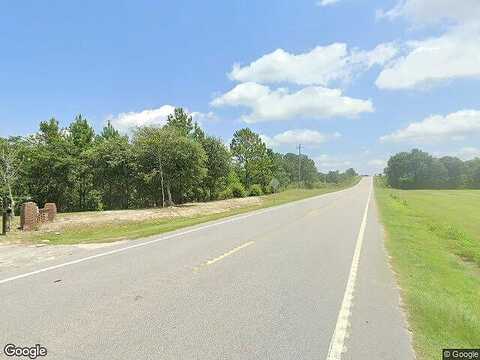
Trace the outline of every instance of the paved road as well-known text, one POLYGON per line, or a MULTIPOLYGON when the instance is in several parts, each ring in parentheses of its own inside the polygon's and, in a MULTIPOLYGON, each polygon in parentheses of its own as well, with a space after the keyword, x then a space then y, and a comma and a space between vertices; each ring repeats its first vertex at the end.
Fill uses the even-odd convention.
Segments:
POLYGON ((399 304, 399 295, 387 263, 375 202, 371 193, 371 179, 367 178, 354 188, 287 205, 179 231, 153 240, 138 241, 103 250, 88 259, 72 256, 67 263, 52 263, 50 268, 21 269, 11 273, 3 273, 0 282, 0 346, 10 343, 24 346, 39 343, 48 349, 48 359, 335 359, 343 352, 342 359, 413 360, 409 336, 399 304))

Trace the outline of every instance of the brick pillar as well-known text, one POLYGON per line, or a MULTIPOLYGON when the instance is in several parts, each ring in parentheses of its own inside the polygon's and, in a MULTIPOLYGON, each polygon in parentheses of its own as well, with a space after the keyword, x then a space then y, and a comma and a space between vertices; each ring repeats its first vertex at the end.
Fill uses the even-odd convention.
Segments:
POLYGON ((57 207, 55 203, 46 203, 44 207, 45 211, 46 209, 48 213, 48 221, 51 222, 55 220, 57 213, 57 207))
POLYGON ((21 210, 20 225, 23 231, 31 231, 35 229, 36 228, 39 211, 37 206, 36 203, 32 202, 29 202, 22 204, 21 210))
POLYGON ((38 224, 41 224, 49 222, 49 213, 47 209, 39 209, 37 221, 38 224))

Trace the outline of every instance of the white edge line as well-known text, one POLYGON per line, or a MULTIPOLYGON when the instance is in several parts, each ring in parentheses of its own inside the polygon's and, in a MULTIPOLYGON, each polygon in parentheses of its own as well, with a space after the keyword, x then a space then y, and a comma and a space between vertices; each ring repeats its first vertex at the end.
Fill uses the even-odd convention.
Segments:
POLYGON ((329 347, 328 354, 326 360, 341 360, 345 347, 345 342, 347 338, 347 334, 350 324, 350 318, 357 275, 359 263, 365 232, 367 221, 370 202, 372 192, 373 182, 370 186, 369 193, 363 217, 357 239, 349 275, 344 295, 338 316, 335 328, 329 347))
POLYGON ((175 233, 151 240, 117 249, 82 258, 52 266, 29 272, 15 276, 10 277, 0 280, 0 285, 6 283, 36 275, 42 273, 77 264, 87 261, 115 254, 127 251, 128 250, 146 246, 173 238, 182 236, 207 229, 221 225, 242 220, 253 216, 269 212, 275 211, 279 209, 295 205, 301 203, 315 200, 319 198, 348 191, 358 186, 358 184, 352 187, 335 192, 326 193, 321 195, 300 200, 277 206, 272 206, 272 207, 251 212, 245 215, 236 216, 232 218, 201 226, 191 229, 175 233))

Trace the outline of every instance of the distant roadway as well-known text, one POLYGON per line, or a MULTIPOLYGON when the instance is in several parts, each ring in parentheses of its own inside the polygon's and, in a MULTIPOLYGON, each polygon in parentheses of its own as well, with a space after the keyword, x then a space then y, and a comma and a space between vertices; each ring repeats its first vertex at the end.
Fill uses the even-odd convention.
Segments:
POLYGON ((33 268, 4 272, 0 276, 0 358, 7 358, 3 353, 4 345, 11 343, 21 347, 40 344, 48 350, 47 359, 303 359, 404 360, 413 359, 409 335, 400 303, 399 292, 388 264, 370 178, 365 178, 356 186, 347 190, 213 222, 144 240, 134 241, 96 250, 93 256, 81 257, 75 254, 68 258, 33 268))

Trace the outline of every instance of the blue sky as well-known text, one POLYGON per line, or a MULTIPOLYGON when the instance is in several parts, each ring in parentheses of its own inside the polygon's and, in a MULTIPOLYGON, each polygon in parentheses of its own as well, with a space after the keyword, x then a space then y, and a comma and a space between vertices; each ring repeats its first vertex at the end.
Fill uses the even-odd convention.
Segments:
POLYGON ((419 147, 438 155, 453 154, 466 159, 480 155, 480 2, 476 0, 408 0, 376 1, 372 0, 222 1, 18 1, 0 1, 0 136, 35 133, 40 121, 55 117, 65 126, 80 112, 99 130, 108 118, 124 131, 135 125, 150 124, 161 125, 172 106, 183 106, 193 113, 207 131, 228 141, 235 129, 247 126, 262 134, 269 145, 282 152, 293 151, 299 141, 321 170, 353 166, 363 172, 381 171, 388 156, 398 151, 419 147))

